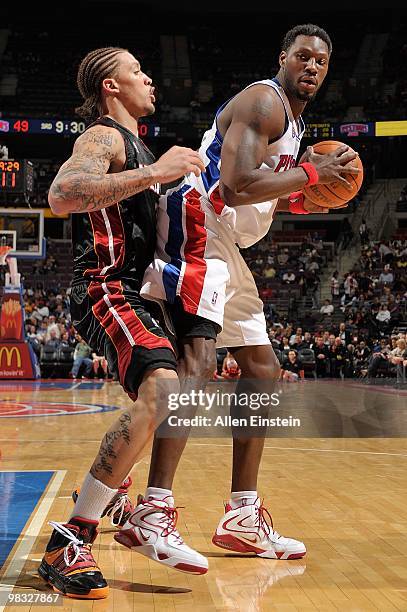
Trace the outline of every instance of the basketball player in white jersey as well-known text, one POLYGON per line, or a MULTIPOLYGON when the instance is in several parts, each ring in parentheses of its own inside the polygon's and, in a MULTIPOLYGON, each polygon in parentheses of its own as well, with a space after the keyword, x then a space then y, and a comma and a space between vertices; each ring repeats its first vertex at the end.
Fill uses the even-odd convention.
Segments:
MULTIPOLYGON (((261 302, 253 277, 237 248, 254 244, 268 232, 276 210, 288 210, 298 215, 321 210, 303 198, 301 190, 306 184, 327 183, 336 180, 347 183, 341 174, 344 165, 357 174, 351 163, 357 155, 344 146, 329 154, 319 155, 308 149, 305 163, 296 166, 296 159, 304 129, 301 113, 320 88, 327 73, 332 47, 328 34, 317 26, 309 24, 295 27, 285 35, 279 59, 280 68, 276 78, 253 83, 223 105, 217 113, 212 128, 204 134, 199 152, 206 169, 199 177, 188 175, 160 199, 158 218, 158 241, 154 260, 145 273, 142 294, 149 299, 166 301, 172 317, 180 347, 179 374, 184 380, 184 392, 204 386, 215 370, 215 346, 228 347, 241 369, 241 381, 250 380, 251 390, 271 391, 281 369, 269 341, 261 302)), ((213 539, 213 543, 228 550, 276 559, 299 559, 307 552, 302 542, 280 536, 266 520, 267 512, 258 499, 257 480, 265 433, 258 430, 252 435, 233 429, 233 466, 231 496, 213 539)), ((124 544, 141 552, 159 561, 169 555, 168 530, 163 530, 164 506, 173 506, 172 481, 187 438, 186 430, 180 438, 155 438, 149 477, 149 494, 138 505, 134 514, 114 538, 124 544), (154 531, 147 554, 142 539, 154 531)))

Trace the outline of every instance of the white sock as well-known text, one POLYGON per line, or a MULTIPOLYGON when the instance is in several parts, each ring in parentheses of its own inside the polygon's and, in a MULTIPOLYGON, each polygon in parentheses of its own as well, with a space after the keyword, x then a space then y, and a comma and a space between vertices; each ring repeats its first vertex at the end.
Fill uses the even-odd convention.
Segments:
POLYGON ((242 506, 251 505, 255 503, 258 496, 257 491, 240 491, 231 493, 230 504, 233 510, 242 506))
POLYGON ((147 487, 144 498, 147 501, 151 499, 164 500, 172 507, 174 506, 174 499, 173 495, 172 490, 155 487, 147 487))
POLYGON ((70 518, 78 516, 90 520, 99 520, 108 503, 112 500, 113 496, 117 493, 118 489, 112 489, 105 485, 100 481, 96 479, 89 473, 88 473, 81 488, 79 495, 70 518))

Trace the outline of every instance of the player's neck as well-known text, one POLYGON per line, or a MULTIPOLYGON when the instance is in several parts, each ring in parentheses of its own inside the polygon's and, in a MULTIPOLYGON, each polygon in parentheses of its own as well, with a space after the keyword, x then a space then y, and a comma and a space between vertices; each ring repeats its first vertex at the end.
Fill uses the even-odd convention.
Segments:
POLYGON ((138 135, 138 119, 132 117, 124 107, 119 105, 110 105, 107 109, 106 115, 108 116, 127 129, 135 135, 138 135))

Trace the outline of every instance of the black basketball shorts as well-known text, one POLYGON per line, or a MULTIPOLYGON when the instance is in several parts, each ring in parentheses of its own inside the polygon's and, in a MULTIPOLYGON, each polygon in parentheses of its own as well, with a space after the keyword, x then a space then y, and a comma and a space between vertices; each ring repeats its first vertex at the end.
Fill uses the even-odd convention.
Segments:
POLYGON ((104 283, 83 279, 73 280, 70 301, 72 323, 75 329, 98 355, 104 355, 107 359, 110 372, 117 376, 123 388, 134 401, 137 397, 138 390, 146 371, 162 368, 175 371, 177 366, 175 351, 159 320, 160 310, 154 310, 154 305, 140 297, 139 292, 127 282, 116 280, 104 282, 104 283))

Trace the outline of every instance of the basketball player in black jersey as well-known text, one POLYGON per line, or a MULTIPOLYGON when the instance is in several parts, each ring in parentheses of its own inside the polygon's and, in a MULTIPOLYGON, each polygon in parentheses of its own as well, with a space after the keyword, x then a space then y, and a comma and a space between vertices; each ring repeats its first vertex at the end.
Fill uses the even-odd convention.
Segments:
MULTIPOLYGON (((66 523, 50 523, 54 528, 39 570, 40 575, 58 592, 74 598, 95 599, 107 597, 108 586, 92 555, 91 546, 96 537, 98 521, 108 507, 114 516, 117 511, 131 515, 133 508, 126 502, 127 476, 151 438, 159 418, 158 387, 161 393, 177 390, 176 358, 170 341, 139 295, 140 284, 146 267, 154 257, 156 224, 155 211, 160 183, 169 183, 189 172, 199 175, 204 167, 199 156, 194 150, 175 146, 156 160, 138 136, 138 118, 154 113, 155 97, 151 79, 143 73, 139 62, 126 49, 109 47, 90 52, 81 63, 78 74, 78 87, 85 101, 77 112, 92 122, 83 135, 76 140, 71 157, 62 165, 50 188, 49 203, 55 214, 72 213, 74 265, 71 299, 72 324, 97 354, 106 356, 110 369, 133 401, 104 436, 98 453, 82 486, 71 516, 66 523)), ((151 499, 151 509, 160 522, 159 529, 168 531, 164 550, 145 546, 140 552, 180 570, 198 574, 207 572, 207 559, 185 544, 176 529, 176 511, 172 504, 155 501, 153 492, 147 490, 145 500, 151 499)), ((134 542, 138 544, 137 525, 145 516, 134 516, 134 542)))

